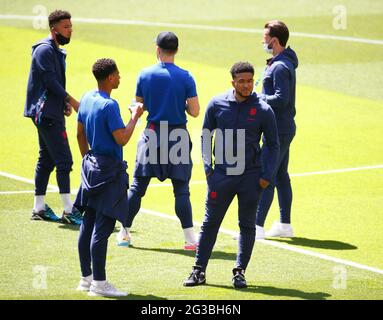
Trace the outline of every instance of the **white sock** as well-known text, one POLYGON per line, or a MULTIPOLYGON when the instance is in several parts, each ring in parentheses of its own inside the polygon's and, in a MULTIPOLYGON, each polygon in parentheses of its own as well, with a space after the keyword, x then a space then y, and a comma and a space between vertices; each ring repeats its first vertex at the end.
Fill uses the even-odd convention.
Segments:
POLYGON ((99 287, 103 286, 106 282, 106 280, 101 281, 93 280, 92 282, 95 286, 99 287))
POLYGON ((73 208, 73 203, 70 197, 70 194, 60 194, 64 207, 65 214, 66 213, 71 213, 73 208))
POLYGON ((130 228, 126 228, 125 226, 125 229, 121 223, 120 228, 120 232, 125 234, 129 234, 130 232, 130 228))
POLYGON ((38 212, 45 209, 45 195, 35 195, 34 198, 34 204, 33 211, 38 212))
POLYGON ((91 274, 85 277, 82 277, 82 279, 88 281, 89 282, 93 281, 93 274, 91 274))
POLYGON ((191 243, 192 244, 196 243, 195 234, 193 228, 194 227, 189 227, 191 228, 187 228, 183 229, 184 234, 185 238, 185 240, 187 243, 191 243))

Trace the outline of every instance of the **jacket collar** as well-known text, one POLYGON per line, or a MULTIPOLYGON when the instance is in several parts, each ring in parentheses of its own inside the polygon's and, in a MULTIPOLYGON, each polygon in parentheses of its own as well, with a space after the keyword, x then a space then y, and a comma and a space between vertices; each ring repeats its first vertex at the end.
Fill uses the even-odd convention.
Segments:
POLYGON ((245 100, 241 102, 238 102, 235 97, 234 90, 235 89, 230 89, 227 94, 227 100, 230 102, 234 102, 238 104, 248 103, 254 100, 255 99, 257 99, 257 94, 254 92, 245 100))
POLYGON ((54 39, 53 39, 51 34, 50 34, 47 39, 50 43, 53 48, 57 51, 66 56, 66 54, 67 54, 65 49, 61 48, 58 47, 55 42, 54 39))

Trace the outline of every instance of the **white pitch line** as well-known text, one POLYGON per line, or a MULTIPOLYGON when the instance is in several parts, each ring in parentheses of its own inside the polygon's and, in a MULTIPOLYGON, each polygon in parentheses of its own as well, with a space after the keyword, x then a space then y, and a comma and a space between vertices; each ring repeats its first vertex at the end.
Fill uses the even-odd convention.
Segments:
MULTIPOLYGON (((14 180, 19 181, 30 184, 34 184, 35 183, 34 180, 30 179, 29 179, 12 174, 5 172, 0 171, 0 176, 6 177, 14 180)), ((48 184, 48 188, 50 188, 54 190, 58 190, 58 187, 50 184, 48 184)))
MULTIPOLYGON (((349 172, 366 170, 383 169, 383 164, 378 165, 370 166, 365 166, 352 168, 332 169, 330 170, 320 171, 301 173, 294 173, 290 174, 290 177, 300 177, 318 175, 322 175, 340 173, 344 173, 349 172)), ((170 183, 153 183, 155 184, 150 184, 149 187, 168 187, 173 185, 170 183)), ((206 180, 196 180, 190 182, 190 185, 197 185, 206 184, 206 180)))
MULTIPOLYGON (((256 240, 262 243, 276 247, 294 252, 303 254, 325 260, 349 266, 363 270, 369 271, 380 274, 383 274, 383 270, 365 265, 361 264, 351 261, 338 258, 307 250, 298 248, 287 244, 283 244, 275 241, 267 240, 256 240)), ((140 212, 174 221, 178 221, 177 217, 144 208, 140 208, 140 212)), ((9 178, 28 183, 33 183, 35 181, 4 172, 0 172, 0 175, 5 176, 9 178)), ((237 232, 221 228, 220 227, 219 232, 230 235, 234 237, 238 237, 238 232, 237 232)), ((193 222, 194 225, 201 227, 201 224, 193 222)), ((70 193, 76 194, 74 190, 70 193)))
MULTIPOLYGON (((339 173, 343 173, 357 171, 367 170, 382 169, 383 167, 383 163, 378 165, 369 166, 365 166, 350 168, 333 169, 329 170, 301 173, 294 173, 290 174, 290 177, 301 177, 306 176, 321 175, 339 173)), ((34 184, 34 182, 32 179, 28 179, 4 172, 0 172, 0 176, 8 177, 9 178, 27 183, 34 184)), ((172 183, 151 183, 149 186, 150 188, 165 187, 172 187, 172 183)), ((206 184, 206 180, 197 180, 193 181, 190 181, 190 185, 197 185, 206 184)), ((48 185, 48 187, 57 191, 58 189, 55 185, 48 185)), ((77 194, 77 188, 74 192, 73 190, 72 193, 77 194)))
MULTIPOLYGON (((333 169, 329 170, 301 173, 294 173, 290 174, 290 177, 301 177, 306 176, 321 175, 339 173, 344 173, 349 172, 366 170, 383 169, 383 163, 378 165, 369 166, 365 166, 350 168, 333 169)), ((0 176, 2 176, 16 180, 31 184, 34 184, 34 180, 25 178, 4 172, 0 172, 0 176)), ((149 186, 150 188, 163 187, 172 187, 172 183, 151 183, 149 186)), ((197 180, 193 181, 190 181, 189 185, 197 185, 206 184, 206 180, 197 180)), ((59 187, 52 185, 48 185, 49 188, 54 189, 51 191, 57 191, 59 187)), ((78 189, 74 189, 71 191, 73 194, 77 194, 78 189)))
MULTIPOLYGON (((231 32, 263 34, 263 29, 229 27, 208 25, 189 24, 162 22, 158 22, 134 20, 116 19, 94 18, 80 18, 72 18, 72 21, 78 23, 98 24, 109 25, 131 25, 155 27, 177 28, 201 30, 231 32)), ((352 37, 320 34, 316 34, 297 32, 290 32, 290 36, 328 40, 343 41, 379 45, 383 45, 383 40, 375 39, 369 39, 352 37)), ((36 19, 47 19, 43 16, 13 15, 8 15, 0 14, 0 20, 23 20, 32 21, 36 19)))
MULTIPOLYGON (((173 186, 172 183, 151 183, 150 182, 149 187, 171 187, 173 186)), ((190 180, 189 185, 197 185, 206 184, 206 180, 196 180, 195 181, 191 181, 190 180)))
MULTIPOLYGON (((324 260, 353 267, 359 269, 381 274, 383 275, 383 270, 347 260, 334 257, 300 248, 270 240, 257 240, 257 242, 276 247, 290 251, 314 257, 324 260)), ((170 220, 178 221, 178 218, 170 215, 147 209, 141 208, 140 212, 151 215, 170 220)), ((229 235, 237 238, 240 234, 237 232, 221 228, 220 228, 218 232, 229 235)), ((195 226, 201 227, 201 224, 193 222, 195 226)))
MULTIPOLYGON (((33 190, 25 190, 21 191, 0 191, 0 195, 5 195, 22 194, 34 194, 35 191, 33 190)), ((58 192, 55 190, 48 190, 45 192, 49 193, 58 192)))
POLYGON ((286 244, 275 241, 269 240, 256 240, 268 245, 295 252, 325 260, 345 265, 364 270, 369 271, 383 275, 383 270, 358 263, 348 260, 338 258, 319 253, 299 248, 286 244))
POLYGON ((342 173, 356 171, 366 170, 381 169, 383 168, 383 164, 379 164, 381 165, 367 166, 366 166, 351 168, 335 169, 323 171, 319 171, 313 172, 290 174, 291 177, 298 177, 305 176, 320 175, 338 173, 342 173))

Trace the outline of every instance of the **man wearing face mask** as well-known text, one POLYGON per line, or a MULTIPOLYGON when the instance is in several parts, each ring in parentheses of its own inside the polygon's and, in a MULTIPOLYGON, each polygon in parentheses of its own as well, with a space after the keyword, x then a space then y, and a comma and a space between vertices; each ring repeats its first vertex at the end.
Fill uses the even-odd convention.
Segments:
MULTIPOLYGON (((292 189, 288 172, 289 154, 290 145, 295 135, 296 129, 294 118, 296 113, 295 104, 296 78, 295 70, 298 65, 298 60, 296 54, 291 48, 286 46, 289 36, 289 31, 286 25, 280 21, 271 21, 266 23, 263 36, 263 45, 266 52, 273 55, 272 59, 267 60, 267 66, 264 73, 263 88, 260 98, 269 104, 272 108, 275 114, 278 130, 280 145, 280 151, 276 169, 273 174, 273 178, 270 184, 263 192, 257 209, 256 230, 256 238, 261 239, 265 238, 265 234, 263 226, 269 209, 273 200, 275 186, 277 190, 280 212, 280 222, 275 222, 272 227, 266 234, 267 237, 292 237, 294 236, 290 218, 292 201, 292 189)), ((269 152, 268 146, 264 143, 262 149, 263 166, 266 166, 265 160, 269 152)))
POLYGON ((72 31, 71 16, 69 12, 57 10, 50 14, 48 18, 50 30, 49 37, 38 42, 32 48, 32 60, 28 82, 26 103, 23 116, 31 118, 37 129, 39 145, 39 156, 35 171, 35 191, 34 204, 31 220, 60 221, 73 224, 81 224, 82 217, 78 210, 74 208, 70 196, 70 172, 72 168, 72 157, 67 137, 64 115, 69 116, 72 112, 73 107, 77 113, 79 102, 65 91, 66 80, 65 75, 65 66, 66 52, 59 46, 69 44, 72 31), (61 218, 57 217, 50 207, 45 202, 45 196, 50 174, 56 166, 57 181, 64 208, 61 218))

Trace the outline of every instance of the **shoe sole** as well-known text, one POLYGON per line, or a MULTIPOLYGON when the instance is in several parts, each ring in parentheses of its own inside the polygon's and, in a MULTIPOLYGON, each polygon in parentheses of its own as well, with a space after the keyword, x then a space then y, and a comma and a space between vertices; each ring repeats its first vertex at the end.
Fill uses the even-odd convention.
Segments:
POLYGON ((187 251, 196 251, 197 249, 197 247, 192 247, 194 248, 190 247, 184 247, 184 250, 187 251))
POLYGON ((31 219, 33 221, 44 221, 44 219, 40 216, 32 216, 31 219))
POLYGON ((90 288, 81 286, 78 286, 76 289, 76 291, 87 292, 91 291, 90 290, 90 288))
POLYGON ((130 242, 122 243, 118 243, 117 241, 117 246, 122 247, 128 247, 132 244, 130 242))
POLYGON ((204 281, 196 283, 183 283, 183 286, 188 287, 192 287, 200 285, 202 285, 206 284, 206 280, 204 280, 204 281))
POLYGON ((71 221, 69 218, 63 216, 61 219, 61 222, 65 224, 80 225, 82 224, 80 223, 71 221))
POLYGON ((40 216, 32 216, 30 220, 33 221, 40 221, 55 222, 59 222, 61 221, 60 217, 58 220, 46 219, 40 216))
POLYGON ((295 236, 293 235, 266 235, 266 238, 292 238, 295 236))
POLYGON ((191 245, 185 245, 183 248, 184 250, 189 251, 196 251, 198 248, 198 242, 197 244, 191 245))
POLYGON ((108 295, 97 293, 90 291, 88 292, 88 296, 97 296, 108 297, 112 298, 117 297, 124 297, 128 296, 128 293, 120 295, 108 295))

